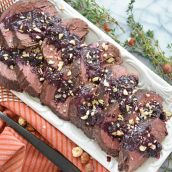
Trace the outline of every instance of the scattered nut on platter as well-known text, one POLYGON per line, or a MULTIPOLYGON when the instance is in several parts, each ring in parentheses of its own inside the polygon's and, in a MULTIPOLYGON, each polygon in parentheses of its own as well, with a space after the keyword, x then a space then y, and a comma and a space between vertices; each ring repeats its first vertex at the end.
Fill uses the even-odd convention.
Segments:
POLYGON ((19 125, 22 125, 20 126, 25 127, 27 123, 26 120, 21 117, 19 117, 18 121, 19 125))
POLYGON ((88 163, 90 159, 90 157, 88 153, 84 152, 83 153, 81 156, 81 163, 84 164, 88 163))
POLYGON ((82 148, 78 147, 74 147, 72 150, 72 153, 73 157, 80 157, 81 156, 83 152, 82 148))

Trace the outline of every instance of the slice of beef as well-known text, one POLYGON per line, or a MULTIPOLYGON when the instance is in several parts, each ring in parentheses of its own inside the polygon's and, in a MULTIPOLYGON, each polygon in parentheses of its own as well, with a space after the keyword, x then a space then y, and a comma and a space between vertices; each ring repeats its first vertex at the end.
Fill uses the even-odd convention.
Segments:
POLYGON ((71 33, 72 33, 78 36, 79 38, 84 39, 85 39, 85 38, 89 31, 88 26, 88 24, 82 20, 78 18, 71 18, 73 19, 68 19, 62 20, 62 25, 67 28, 70 32, 71 33))
POLYGON ((41 95, 40 99, 43 104, 48 106, 57 116, 65 120, 69 120, 69 115, 68 117, 69 109, 68 111, 69 105, 69 103, 71 99, 71 97, 67 98, 67 100, 66 101, 61 103, 62 102, 56 103, 54 99, 54 98, 56 94, 57 87, 52 84, 51 84, 47 81, 46 80, 43 84, 41 95))
POLYGON ((10 29, 5 29, 5 27, 4 23, 0 23, 0 39, 3 44, 0 45, 4 45, 3 46, 8 48, 12 48, 16 47, 14 40, 14 36, 12 32, 13 31, 8 30, 10 29))
POLYGON ((105 41, 100 41, 96 43, 94 43, 90 46, 98 48, 101 50, 101 59, 104 64, 114 64, 118 65, 122 64, 122 60, 119 49, 116 46, 109 42, 105 41))
POLYGON ((97 142, 104 151, 108 154, 114 156, 114 157, 118 155, 120 148, 120 144, 121 136, 123 136, 123 133, 119 130, 117 135, 113 135, 116 132, 114 131, 113 131, 114 133, 110 133, 110 130, 113 130, 113 126, 112 128, 111 124, 114 123, 114 125, 120 125, 117 120, 119 115, 121 115, 121 113, 119 109, 119 105, 117 103, 110 106, 105 113, 104 119, 102 123, 98 125, 94 128, 94 137, 97 142))
POLYGON ((162 104, 163 102, 163 98, 155 92, 146 90, 138 90, 138 91, 134 93, 133 98, 132 96, 129 102, 131 102, 127 104, 124 106, 129 106, 123 111, 127 111, 128 114, 125 119, 128 120, 133 120, 138 122, 141 120, 146 120, 152 118, 160 118, 161 120, 165 120, 165 113, 164 113, 162 104), (128 107, 128 111, 126 110, 128 107))
POLYGON ((97 94, 100 94, 96 91, 98 91, 97 86, 90 83, 84 85, 81 89, 78 96, 73 99, 70 103, 69 110, 70 121, 75 124, 78 128, 82 129, 85 134, 90 138, 93 138, 93 131, 96 124, 100 123, 101 119, 102 120, 104 112, 103 111, 103 107, 105 106, 106 102, 106 100, 104 100, 97 94))
POLYGON ((81 53, 81 57, 83 61, 84 66, 82 68, 84 69, 87 79, 88 77, 90 81, 94 83, 99 84, 100 81, 102 77, 102 70, 105 66, 110 65, 117 65, 122 63, 121 57, 119 53, 119 50, 113 45, 108 42, 100 42, 91 44, 90 45, 83 48, 81 53))
MULTIPOLYGON (((80 19, 74 19, 76 18, 72 19, 62 20, 62 22, 60 26, 58 29, 62 30, 59 33, 58 37, 62 39, 66 32, 66 29, 70 31, 69 32, 77 36, 81 39, 85 39, 86 34, 87 36, 88 30, 88 26, 85 22, 80 19), (63 27, 61 27, 62 24, 63 27)), ((55 59, 55 63, 58 59, 59 61, 58 56, 61 56, 61 51, 58 50, 61 49, 52 44, 48 43, 48 41, 46 38, 43 42, 42 46, 42 50, 45 58, 50 60, 55 59)), ((56 67, 56 63, 52 66, 55 67, 56 67)))
POLYGON ((8 67, 5 63, 1 62, 0 63, 0 85, 5 87, 5 88, 17 91, 22 91, 22 88, 21 90, 20 85, 18 81, 17 76, 14 70, 13 68, 13 70, 8 67))
POLYGON ((39 47, 32 47, 32 48, 21 51, 21 53, 17 61, 16 67, 15 70, 21 89, 29 94, 34 97, 39 97, 41 92, 42 87, 42 83, 44 80, 43 73, 44 75, 44 65, 45 67, 43 56, 41 51, 39 47))
MULTIPOLYGON (((117 127, 114 126, 118 125, 122 124, 120 120, 122 119, 118 120, 119 116, 123 119, 123 118, 122 114, 119 108, 119 105, 117 101, 114 102, 110 104, 110 105, 105 112, 104 118, 101 124, 96 126, 94 130, 94 137, 97 141, 103 150, 109 154, 113 156, 117 156, 120 149, 120 142, 121 138, 123 135, 122 131, 118 130, 118 135, 113 135, 112 133, 116 132, 115 129, 116 127, 117 129, 121 126, 117 127), (115 131, 110 131, 113 130, 115 131)), ((102 91, 98 91, 105 95, 104 93, 106 92, 106 95, 109 103, 109 101, 110 97, 108 91, 112 89, 111 86, 111 81, 116 80, 123 76, 127 76, 128 74, 127 70, 123 67, 118 65, 106 65, 105 69, 104 67, 105 74, 100 83, 100 87, 102 91)))
POLYGON ((140 123, 139 125, 140 129, 136 131, 134 131, 135 133, 134 137, 129 138, 129 136, 126 136, 126 137, 122 144, 125 145, 125 143, 125 142, 130 140, 130 143, 126 143, 129 146, 123 146, 119 154, 119 162, 118 167, 120 171, 132 172, 134 171, 145 162, 148 158, 148 157, 153 156, 157 157, 160 153, 161 147, 160 143, 161 143, 167 134, 166 126, 164 122, 157 118, 151 120, 149 120, 143 123, 140 123), (142 134, 146 139, 145 143, 149 142, 148 143, 149 146, 145 146, 139 145, 137 140, 142 134), (145 131, 145 126, 148 126, 150 131, 147 135, 144 135, 141 133, 145 131))
POLYGON ((15 14, 19 14, 25 12, 33 11, 33 10, 37 9, 43 12, 48 13, 48 14, 53 16, 58 15, 58 13, 54 5, 47 0, 20 0, 18 1, 12 5, 5 11, 3 13, 0 18, 0 22, 1 22, 7 18, 8 18, 14 15, 15 14))
POLYGON ((54 69, 54 71, 51 71, 52 68, 48 69, 49 70, 45 72, 45 77, 47 80, 43 83, 43 87, 42 89, 40 98, 42 103, 46 105, 56 114, 61 118, 65 120, 69 120, 69 103, 72 98, 75 94, 76 91, 79 86, 80 78, 79 74, 80 68, 79 70, 80 65, 80 61, 78 60, 73 63, 64 67, 61 66, 60 72, 58 69, 54 69))
MULTIPOLYGON (((1 34, 2 36, 7 35, 8 35, 8 39, 7 37, 4 37, 6 44, 6 48, 11 48, 16 47, 22 49, 26 47, 30 47, 35 45, 38 44, 39 39, 35 41, 36 40, 33 40, 28 33, 24 33, 21 28, 22 28, 20 25, 20 30, 16 29, 16 27, 12 29, 13 21, 12 23, 12 18, 14 18, 14 20, 18 20, 19 19, 18 23, 22 23, 24 19, 24 14, 25 14, 30 11, 34 11, 46 13, 48 15, 53 16, 57 15, 57 11, 54 6, 54 5, 47 1, 48 0, 39 1, 41 0, 35 1, 36 0, 31 0, 29 1, 19 1, 15 3, 5 11, 2 15, 0 19, 1 22, 5 22, 5 31, 2 26, 1 28, 0 26, 1 34), (14 17, 11 16, 15 15, 14 16, 14 17)), ((36 21, 38 17, 37 16, 33 16, 36 21)), ((40 36, 35 34, 35 36, 39 37, 40 36)))
POLYGON ((38 74, 34 72, 34 67, 33 67, 29 64, 23 64, 19 62, 18 63, 16 67, 16 72, 18 81, 21 88, 30 95, 34 97, 39 97, 42 89, 42 81, 41 83, 40 78, 38 74))

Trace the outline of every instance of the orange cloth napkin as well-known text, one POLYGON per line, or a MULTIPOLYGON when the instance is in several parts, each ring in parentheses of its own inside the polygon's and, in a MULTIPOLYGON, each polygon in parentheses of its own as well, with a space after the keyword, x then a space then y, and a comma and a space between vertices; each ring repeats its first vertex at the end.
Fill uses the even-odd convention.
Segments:
MULTIPOLYGON (((7 126, 4 127, 4 124, 0 120, 0 132, 1 130, 0 137, 0 172, 58 172, 61 171, 44 156, 40 153, 29 143, 11 128, 7 126)), ((43 139, 47 142, 54 148, 59 151, 73 163, 83 172, 85 171, 85 166, 81 164, 80 159, 72 157, 72 148, 76 146, 72 141, 65 136, 59 131, 40 116, 30 108, 22 102, 16 101, 16 97, 11 93, 3 88, 0 88, 0 104, 23 118, 35 128, 38 133, 37 136, 43 139), (6 98, 4 98, 4 94, 9 96, 6 98)), ((105 168, 95 160, 90 160, 90 163, 92 163, 95 172, 108 172, 105 168)))

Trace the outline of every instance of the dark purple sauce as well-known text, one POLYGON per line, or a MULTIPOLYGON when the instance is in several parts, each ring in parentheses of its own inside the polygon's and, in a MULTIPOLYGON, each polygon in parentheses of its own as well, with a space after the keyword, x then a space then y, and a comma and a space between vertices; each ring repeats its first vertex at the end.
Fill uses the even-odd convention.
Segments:
POLYGON ((146 156, 151 157, 159 157, 160 153, 161 149, 162 151, 162 147, 161 145, 156 139, 150 132, 150 127, 146 125, 143 124, 145 123, 140 123, 140 124, 135 126, 133 129, 129 130, 128 131, 124 136, 122 142, 122 147, 127 150, 132 151, 137 150, 145 154, 146 156))
POLYGON ((84 86, 81 90, 77 99, 76 97, 76 103, 79 116, 83 121, 86 125, 90 126, 94 126, 96 124, 100 123, 104 115, 103 110, 105 106, 105 105, 102 99, 99 99, 95 93, 92 89, 92 87, 90 87, 84 86))
POLYGON ((5 22, 5 28, 8 29, 17 31, 21 33, 25 33, 29 34, 32 39, 36 41, 44 40, 47 28, 53 25, 53 23, 58 23, 62 20, 60 18, 56 17, 51 17, 44 13, 37 10, 33 10, 33 11, 16 14, 10 17, 5 19, 4 24, 5 22))

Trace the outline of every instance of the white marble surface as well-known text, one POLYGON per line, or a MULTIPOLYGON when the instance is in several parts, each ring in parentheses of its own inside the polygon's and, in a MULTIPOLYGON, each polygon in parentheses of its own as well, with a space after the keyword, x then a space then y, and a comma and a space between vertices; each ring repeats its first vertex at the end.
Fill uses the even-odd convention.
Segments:
MULTIPOLYGON (((145 30, 149 29, 154 30, 155 34, 155 36, 160 42, 162 49, 166 51, 169 55, 171 54, 172 56, 172 52, 169 52, 166 47, 168 43, 172 42, 172 0, 136 0, 135 4, 134 5, 134 12, 136 20, 143 24, 145 30)), ((118 32, 120 36, 121 39, 124 40, 129 37, 129 28, 127 27, 126 20, 127 15, 126 14, 127 7, 130 0, 97 0, 98 3, 102 5, 106 8, 110 10, 111 14, 118 20, 121 25, 125 28, 126 32, 125 34, 118 32)))

